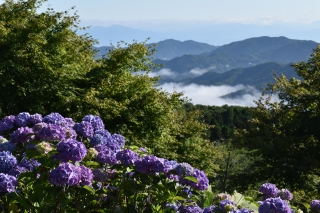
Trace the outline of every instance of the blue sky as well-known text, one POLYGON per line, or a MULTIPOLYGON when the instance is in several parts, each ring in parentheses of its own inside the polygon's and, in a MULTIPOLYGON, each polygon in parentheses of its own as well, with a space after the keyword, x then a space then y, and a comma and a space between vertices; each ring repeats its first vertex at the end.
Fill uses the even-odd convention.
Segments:
POLYGON ((233 22, 251 24, 269 24, 281 22, 290 23, 300 23, 304 24, 316 21, 320 21, 320 15, 319 11, 320 5, 320 0, 307 0, 303 1, 299 0, 156 0, 94 0, 90 1, 86 0, 50 0, 43 5, 50 5, 57 11, 63 11, 75 5, 84 24, 107 26, 115 24, 142 26, 148 24, 167 23, 167 24, 180 22, 182 23, 194 21, 195 23, 204 22, 227 23, 233 22))

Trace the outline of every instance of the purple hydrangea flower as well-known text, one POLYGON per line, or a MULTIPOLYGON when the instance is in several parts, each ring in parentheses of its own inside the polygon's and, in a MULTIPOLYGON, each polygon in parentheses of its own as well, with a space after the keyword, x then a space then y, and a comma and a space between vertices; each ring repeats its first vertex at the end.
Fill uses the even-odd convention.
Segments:
POLYGON ((44 126, 37 132, 36 137, 37 138, 41 140, 48 141, 54 141, 58 140, 60 141, 65 139, 66 137, 66 133, 65 129, 61 126, 49 123, 47 126, 44 126))
POLYGON ((163 160, 155 156, 145 156, 135 161, 135 167, 138 172, 145 174, 151 174, 156 175, 161 172, 164 172, 164 167, 163 160))
POLYGON ((293 197, 292 193, 287 189, 281 189, 283 190, 279 190, 278 195, 281 199, 286 200, 291 200, 293 197))
POLYGON ((12 129, 14 126, 15 120, 15 116, 11 115, 9 116, 7 116, 3 118, 0 122, 0 132, 12 129))
POLYGON ((49 175, 49 180, 51 184, 59 186, 63 186, 65 185, 72 186, 78 186, 81 180, 81 170, 77 167, 70 163, 61 163, 58 167, 52 170, 51 171, 49 175))
POLYGON ((218 208, 214 205, 212 205, 212 206, 204 208, 203 213, 215 213, 215 210, 218 209, 220 208, 218 208))
POLYGON ((319 213, 320 211, 320 200, 312 200, 310 203, 310 207, 312 212, 317 213, 319 213))
POLYGON ((93 180, 100 182, 105 182, 109 179, 113 179, 116 175, 116 170, 107 169, 105 170, 98 169, 94 169, 92 170, 93 176, 93 180))
POLYGON ((73 118, 65 118, 66 123, 67 121, 66 126, 72 128, 74 128, 72 127, 76 124, 75 123, 72 119, 73 118))
POLYGON ((81 120, 84 121, 91 123, 94 129, 94 131, 100 130, 105 128, 104 124, 102 120, 99 116, 89 115, 87 115, 81 120))
POLYGON ((30 124, 34 125, 42 122, 42 118, 43 119, 41 114, 36 113, 32 115, 31 114, 29 120, 30 124))
POLYGON ((81 133, 79 134, 85 137, 92 137, 94 133, 94 129, 91 123, 86 121, 82 121, 81 123, 76 123, 73 128, 76 132, 81 133))
POLYGON ((125 145, 125 139, 122 135, 118 134, 113 134, 112 137, 119 145, 122 149, 125 145))
POLYGON ((50 124, 54 124, 60 126, 67 126, 67 122, 63 116, 58 113, 52 113, 50 114, 45 116, 42 120, 42 122, 44 122, 50 124))
POLYGON ((28 127, 20 127, 10 135, 10 143, 15 144, 15 145, 19 143, 26 143, 34 139, 34 134, 33 129, 32 129, 28 127))
POLYGON ((190 205, 186 206, 181 206, 179 209, 179 213, 203 213, 203 211, 200 207, 195 205, 196 206, 190 205))
POLYGON ((79 167, 81 171, 81 184, 84 185, 91 185, 92 183, 93 177, 93 173, 91 169, 86 167, 82 165, 82 166, 79 167))
POLYGON ((241 210, 240 208, 240 213, 253 213, 254 211, 255 210, 251 210, 246 208, 242 208, 241 210))
POLYGON ((175 174, 176 172, 175 173, 175 169, 179 164, 179 163, 173 160, 169 161, 169 160, 164 159, 163 164, 164 162, 164 173, 169 179, 177 181, 179 180, 179 176, 175 174))
POLYGON ((92 146, 94 146, 100 144, 106 144, 107 141, 109 141, 113 140, 112 136, 107 130, 103 129, 95 131, 93 136, 91 137, 90 138, 90 142, 92 146))
POLYGON ((118 161, 119 160, 124 166, 128 166, 134 164, 135 161, 138 160, 139 157, 138 154, 131 150, 127 149, 120 151, 116 153, 116 157, 118 161))
POLYGON ((275 213, 273 212, 280 213, 291 213, 292 211, 288 204, 285 200, 283 200, 280 198, 269 198, 263 201, 258 201, 258 202, 260 205, 258 211, 260 213, 275 213))
POLYGON ((231 207, 229 206, 234 206, 232 207, 236 208, 236 205, 233 201, 229 200, 225 199, 227 200, 222 200, 219 204, 220 211, 221 209, 223 212, 227 212, 233 209, 228 208, 230 209, 226 209, 226 206, 231 207))
POLYGON ((9 142, 3 142, 5 143, 0 143, 0 151, 7 151, 12 152, 15 148, 17 146, 9 142))
POLYGON ((40 166, 41 164, 41 163, 34 159, 30 159, 24 158, 20 161, 19 165, 24 167, 30 171, 31 171, 35 170, 33 169, 40 166))
POLYGON ((197 182, 192 181, 184 178, 180 178, 180 183, 183 185, 188 185, 197 190, 205 190, 207 189, 209 185, 209 181, 207 177, 203 171, 196 169, 195 169, 193 174, 191 176, 196 178, 197 180, 197 182))
POLYGON ((180 163, 179 165, 175 167, 175 171, 178 176, 192 176, 194 172, 194 169, 190 164, 186 163, 180 163))
POLYGON ((166 207, 170 209, 173 209, 174 211, 178 211, 179 208, 180 207, 175 204, 168 203, 167 205, 166 203, 166 207))
POLYGON ((13 176, 6 174, 0 173, 0 192, 3 193, 7 193, 14 192, 16 187, 18 186, 18 184, 17 179, 13 176))
POLYGON ((7 173, 18 164, 16 157, 11 154, 11 153, 7 151, 3 151, 1 152, 0 153, 0 173, 7 173))
POLYGON ((18 165, 13 168, 11 168, 9 172, 8 173, 8 174, 17 178, 19 177, 19 175, 23 173, 28 171, 27 168, 26 168, 22 166, 18 165))
POLYGON ((36 124, 35 124, 32 129, 33 129, 34 133, 37 134, 42 128, 47 127, 48 127, 48 124, 43 122, 41 122, 36 124))
POLYGON ((111 165, 114 165, 118 163, 118 161, 116 157, 116 153, 114 151, 107 147, 103 147, 100 151, 98 150, 99 153, 98 154, 96 157, 96 161, 101 164, 105 164, 107 163, 111 165))
POLYGON ((19 127, 25 127, 29 124, 30 118, 30 114, 27 112, 21 112, 23 113, 19 113, 15 118, 15 125, 17 125, 19 127))
POLYGON ((83 143, 76 140, 75 140, 69 139, 71 140, 64 140, 59 143, 58 142, 57 148, 58 154, 58 158, 63 162, 67 162, 70 160, 74 162, 80 162, 85 156, 87 151, 85 146, 83 143))
POLYGON ((143 152, 147 152, 147 149, 142 147, 138 149, 143 152))
POLYGON ((275 184, 270 183, 266 183, 262 185, 261 186, 259 191, 264 194, 263 200, 264 199, 265 199, 278 196, 278 193, 279 191, 275 184))
POLYGON ((75 130, 73 128, 69 127, 64 127, 64 128, 66 135, 66 139, 76 139, 77 138, 77 134, 75 130))

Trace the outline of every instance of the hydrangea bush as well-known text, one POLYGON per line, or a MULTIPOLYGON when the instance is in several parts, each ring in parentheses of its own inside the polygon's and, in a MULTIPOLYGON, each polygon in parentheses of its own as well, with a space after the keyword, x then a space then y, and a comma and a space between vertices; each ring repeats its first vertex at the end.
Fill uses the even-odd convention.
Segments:
MULTIPOLYGON (((263 196, 260 207, 237 197, 239 193, 232 195, 221 193, 214 196, 210 190, 209 181, 204 172, 193 167, 187 163, 181 163, 151 155, 145 147, 125 147, 125 138, 119 134, 112 134, 106 129, 100 117, 92 115, 86 115, 80 122, 76 122, 57 113, 52 113, 45 116, 23 112, 16 115, 5 116, 0 122, 0 211, 7 212, 146 212, 205 213, 249 213, 255 211, 262 213, 276 212, 282 213, 293 212, 287 201, 292 199, 292 194, 286 189, 278 190, 274 184, 266 183, 261 186, 260 191, 263 196)), ((319 201, 311 201, 311 210, 319 213, 319 201)))

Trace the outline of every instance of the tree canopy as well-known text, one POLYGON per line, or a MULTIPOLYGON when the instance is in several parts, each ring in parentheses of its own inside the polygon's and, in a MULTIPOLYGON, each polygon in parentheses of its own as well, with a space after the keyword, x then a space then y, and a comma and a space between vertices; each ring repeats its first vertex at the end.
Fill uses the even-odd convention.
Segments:
POLYGON ((255 164, 254 169, 247 175, 258 181, 267 180, 297 188, 303 188, 308 181, 320 176, 320 125, 319 121, 320 117, 320 45, 313 52, 313 53, 307 62, 301 62, 293 65, 297 73, 302 78, 299 80, 294 78, 288 79, 284 76, 275 76, 276 83, 269 86, 270 93, 261 97, 257 104, 254 115, 254 119, 251 120, 251 126, 250 131, 247 130, 239 131, 241 137, 238 137, 236 141, 240 146, 245 146, 251 149, 258 150, 257 154, 263 156, 255 164), (275 102, 270 101, 273 95, 278 95, 279 101, 275 102))
POLYGON ((213 173, 212 168, 217 167, 214 162, 220 155, 212 143, 205 139, 207 125, 203 123, 199 110, 186 111, 183 104, 187 102, 182 93, 169 93, 158 88, 158 79, 147 75, 155 66, 152 62, 153 46, 135 42, 128 44, 121 42, 114 46, 104 58, 95 61, 93 47, 96 41, 87 34, 80 35, 79 18, 77 14, 69 15, 70 11, 57 12, 49 8, 44 12, 38 14, 37 10, 46 0, 6 0, 0 7, 0 116, 4 116, 21 112, 48 114, 52 112, 58 112, 65 116, 79 119, 88 114, 98 115, 103 119, 107 129, 124 135, 127 140, 127 144, 150 148, 153 153, 159 156, 188 162, 209 173, 213 173))

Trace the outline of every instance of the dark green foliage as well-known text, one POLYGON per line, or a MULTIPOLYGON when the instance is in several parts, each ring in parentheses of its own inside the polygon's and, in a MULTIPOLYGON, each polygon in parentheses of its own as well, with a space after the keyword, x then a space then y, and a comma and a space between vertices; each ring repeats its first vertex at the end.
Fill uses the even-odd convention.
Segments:
MULTIPOLYGON (((257 107, 254 113, 254 119, 250 120, 251 128, 246 131, 241 131, 235 141, 239 146, 248 148, 251 150, 258 150, 258 154, 262 156, 261 160, 256 160, 254 164, 255 167, 254 176, 246 176, 254 182, 268 180, 283 186, 289 186, 293 189, 299 189, 308 188, 308 183, 311 179, 315 181, 319 180, 320 172, 319 168, 320 162, 319 155, 320 149, 319 142, 320 138, 319 129, 319 120, 320 116, 319 111, 319 95, 320 69, 319 65, 320 57, 320 48, 318 47, 313 53, 308 61, 299 63, 293 65, 298 75, 302 80, 292 78, 289 80, 284 76, 276 77, 276 83, 271 85, 269 89, 275 94, 278 94, 279 102, 274 103, 270 101, 270 97, 262 97, 257 103, 257 107)), ((311 180, 311 188, 319 186, 311 180)))

